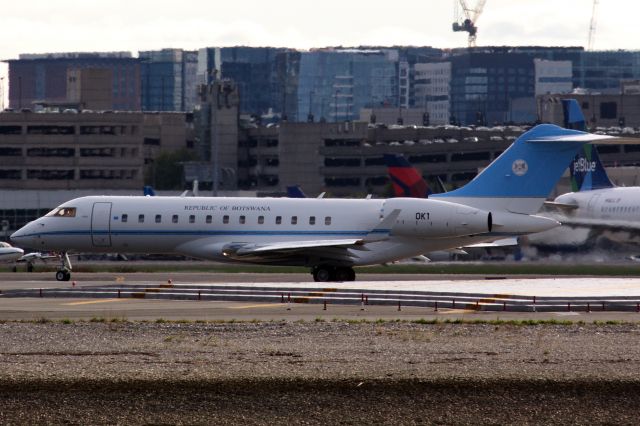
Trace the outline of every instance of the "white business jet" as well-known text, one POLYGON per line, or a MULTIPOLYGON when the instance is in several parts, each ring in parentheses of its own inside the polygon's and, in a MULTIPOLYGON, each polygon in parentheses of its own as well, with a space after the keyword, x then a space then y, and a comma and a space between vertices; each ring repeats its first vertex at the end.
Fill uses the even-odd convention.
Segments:
POLYGON ((356 279, 353 267, 391 262, 425 253, 551 229, 560 224, 555 220, 535 215, 579 148, 587 142, 611 138, 547 125, 540 125, 523 135, 470 183, 460 189, 426 199, 405 198, 379 199, 322 199, 194 197, 94 196, 78 198, 64 203, 46 215, 26 225, 10 237, 16 244, 38 250, 62 252, 62 264, 56 275, 57 280, 69 280, 71 267, 67 252, 169 253, 219 261, 277 265, 310 266, 315 281, 350 281, 356 279))

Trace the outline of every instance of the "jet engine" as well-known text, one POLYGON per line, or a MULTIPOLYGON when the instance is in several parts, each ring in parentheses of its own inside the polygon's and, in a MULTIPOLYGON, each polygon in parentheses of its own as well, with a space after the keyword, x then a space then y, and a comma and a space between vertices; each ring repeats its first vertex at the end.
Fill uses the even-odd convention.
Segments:
POLYGON ((390 212, 399 208, 401 212, 392 229, 393 234, 431 238, 441 238, 458 237, 488 233, 492 231, 493 224, 492 213, 464 205, 449 202, 430 199, 400 198, 386 200, 382 212, 390 212))

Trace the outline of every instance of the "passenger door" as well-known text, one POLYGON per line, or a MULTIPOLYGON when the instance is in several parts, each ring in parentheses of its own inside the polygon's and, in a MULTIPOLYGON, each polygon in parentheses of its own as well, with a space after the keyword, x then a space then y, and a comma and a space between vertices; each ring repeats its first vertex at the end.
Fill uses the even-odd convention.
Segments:
POLYGON ((110 220, 112 203, 108 202, 95 202, 92 209, 91 226, 91 232, 93 245, 97 247, 111 247, 110 226, 110 220))

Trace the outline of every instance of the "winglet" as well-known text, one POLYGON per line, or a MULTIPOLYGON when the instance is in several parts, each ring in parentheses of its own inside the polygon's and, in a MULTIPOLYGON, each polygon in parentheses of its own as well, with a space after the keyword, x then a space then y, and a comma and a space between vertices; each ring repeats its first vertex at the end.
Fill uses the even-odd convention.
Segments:
POLYGON ((395 209, 387 216, 373 229, 372 229, 362 241, 365 243, 385 240, 388 238, 392 228, 395 223, 401 212, 401 209, 395 209))

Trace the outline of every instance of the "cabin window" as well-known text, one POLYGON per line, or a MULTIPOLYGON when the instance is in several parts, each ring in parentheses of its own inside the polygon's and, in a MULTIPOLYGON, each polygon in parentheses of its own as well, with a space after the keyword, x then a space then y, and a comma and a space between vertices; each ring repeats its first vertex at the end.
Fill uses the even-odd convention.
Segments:
POLYGON ((309 225, 315 225, 316 220, 315 216, 310 216, 309 219, 309 225))
POLYGON ((282 217, 280 216, 276 216, 275 220, 275 224, 278 225, 280 225, 282 222, 282 217))
POLYGON ((241 224, 245 224, 246 220, 246 217, 243 215, 242 214, 239 218, 239 223, 241 224))
POLYGON ((128 214, 122 214, 121 218, 121 222, 126 223, 128 220, 128 214))
POLYGON ((190 215, 189 218, 189 223, 195 223, 195 215, 190 215))
POLYGON ((264 224, 264 216, 259 216, 258 219, 258 224, 264 224))
POLYGON ((291 219, 291 223, 292 225, 296 225, 297 223, 297 216, 292 216, 291 219))
POLYGON ((329 216, 325 217, 325 225, 331 225, 331 218, 332 217, 329 216))
POLYGON ((224 215, 223 218, 223 222, 224 224, 228 224, 229 222, 229 217, 228 215, 224 215))
POLYGON ((155 222, 157 223, 161 223, 161 217, 163 217, 159 214, 158 213, 155 217, 155 222))
POLYGON ((211 215, 207 215, 205 219, 205 221, 207 224, 211 224, 212 222, 212 217, 211 215))
POLYGON ((178 223, 178 215, 173 215, 172 218, 172 222, 174 223, 178 223))
POLYGON ((144 223, 144 215, 142 214, 141 213, 138 217, 138 222, 140 223, 144 223))

